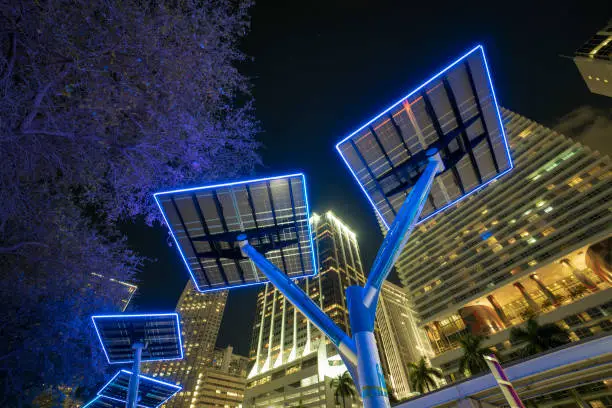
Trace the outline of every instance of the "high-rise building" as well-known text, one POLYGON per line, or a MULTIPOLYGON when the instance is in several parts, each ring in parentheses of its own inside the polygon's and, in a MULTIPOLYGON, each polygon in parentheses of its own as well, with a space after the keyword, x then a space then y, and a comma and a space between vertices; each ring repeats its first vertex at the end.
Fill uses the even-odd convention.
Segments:
POLYGON ((233 353, 233 347, 230 345, 223 349, 221 348, 215 349, 213 354, 212 367, 218 370, 240 377, 247 378, 248 370, 250 364, 250 360, 248 357, 239 355, 233 353))
MULTIPOLYGON (((330 379, 346 371, 334 345, 291 304, 280 292, 269 284, 258 294, 256 319, 254 327, 250 354, 253 364, 249 377, 245 397, 245 406, 281 406, 295 404, 306 406, 335 406, 335 399, 330 389, 330 379)), ((356 235, 339 219, 331 211, 321 215, 314 214, 312 219, 319 270, 319 275, 313 278, 300 280, 299 285, 341 329, 350 334, 349 320, 345 295, 346 288, 353 285, 364 285, 365 278, 356 235)), ((393 389, 406 394, 409 390, 402 360, 397 347, 380 347, 383 370, 393 382, 393 389)), ((393 327, 389 322, 381 322, 390 315, 394 300, 390 300, 389 311, 377 313, 376 334, 379 344, 397 344, 391 337, 395 336, 393 327)))
POLYGON ((457 339, 468 333, 487 336, 484 346, 492 346, 502 355, 510 358, 518 356, 518 347, 509 342, 510 329, 519 325, 535 314, 540 323, 555 323, 569 332, 573 341, 608 334, 612 329, 612 166, 610 158, 511 111, 503 110, 503 119, 516 167, 507 175, 416 228, 396 265, 401 280, 425 329, 435 354, 431 364, 441 368, 450 380, 462 377, 464 373, 458 372, 458 362, 462 354, 457 339))
POLYGON ((203 294, 195 290, 191 281, 189 281, 179 299, 176 309, 180 316, 184 351, 184 359, 143 364, 141 368, 143 372, 166 381, 174 382, 182 386, 182 390, 164 406, 170 408, 193 408, 207 406, 200 404, 198 393, 198 383, 202 383, 205 371, 213 366, 215 346, 227 298, 227 291, 220 291, 203 294))
POLYGON ((607 96, 612 98, 612 20, 610 20, 607 26, 599 31, 577 50, 574 55, 574 61, 588 87, 591 92, 607 96))
POLYGON ((382 315, 378 320, 382 343, 378 345, 383 351, 387 360, 390 372, 387 380, 397 399, 403 400, 415 393, 410 388, 410 374, 406 369, 406 363, 412 362, 416 363, 423 357, 428 359, 434 356, 433 349, 426 336, 424 330, 420 328, 414 312, 411 307, 411 303, 409 298, 400 287, 386 280, 383 284, 377 313, 382 315))

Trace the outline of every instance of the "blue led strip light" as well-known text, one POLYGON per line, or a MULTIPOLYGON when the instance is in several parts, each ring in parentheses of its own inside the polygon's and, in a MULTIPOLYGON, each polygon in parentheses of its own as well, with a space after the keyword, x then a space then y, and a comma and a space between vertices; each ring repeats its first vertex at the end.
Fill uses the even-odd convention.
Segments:
POLYGON ((179 357, 170 358, 148 359, 142 359, 143 362, 179 360, 184 358, 179 315, 176 313, 160 313, 156 314, 125 314, 103 315, 96 315, 91 317, 97 336, 100 342, 105 355, 109 364, 121 364, 132 363, 134 360, 116 361, 111 362, 96 321, 98 319, 115 319, 119 320, 127 318, 140 318, 163 317, 174 317, 176 320, 176 327, 178 335, 178 346, 180 353, 179 357))
MULTIPOLYGON (((336 149, 340 155, 361 189, 379 217, 385 227, 389 229, 388 223, 377 207, 372 198, 360 180, 348 161, 347 157, 341 151, 340 146, 357 134, 370 126, 384 115, 391 115, 390 111, 406 100, 424 89, 428 85, 434 81, 439 79, 458 64, 466 60, 467 57, 476 52, 481 52, 488 80, 487 82, 493 98, 493 105, 499 124, 505 152, 508 162, 509 168, 498 174, 494 177, 470 191, 429 214, 418 222, 419 224, 427 220, 445 210, 491 183, 509 172, 513 169, 514 165, 511 158, 507 138, 503 124, 500 111, 484 49, 482 45, 477 45, 426 81, 420 85, 415 89, 392 104, 386 109, 336 144, 336 149)), ((479 98, 475 94, 474 98, 479 98)))
POLYGON ((310 217, 310 211, 306 179, 304 173, 294 173, 289 174, 261 178, 241 180, 223 183, 159 192, 154 194, 155 201, 162 214, 165 223, 168 227, 169 231, 196 289, 200 292, 205 293, 251 286, 260 285, 268 282, 267 280, 245 283, 223 287, 218 287, 202 288, 200 287, 182 248, 171 225, 160 201, 160 197, 165 195, 199 191, 231 186, 246 185, 254 183, 283 179, 289 179, 293 177, 301 177, 306 208, 306 220, 311 251, 313 274, 296 277, 300 279, 303 278, 316 276, 318 273, 318 266, 316 262, 312 228, 309 221, 310 217))

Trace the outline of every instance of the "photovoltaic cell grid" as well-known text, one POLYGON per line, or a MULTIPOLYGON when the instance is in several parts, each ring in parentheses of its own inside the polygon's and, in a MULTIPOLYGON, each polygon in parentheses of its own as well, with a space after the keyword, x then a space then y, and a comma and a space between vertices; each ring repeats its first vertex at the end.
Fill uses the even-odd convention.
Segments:
POLYGON ((126 404, 127 403, 99 396, 98 396, 92 400, 82 407, 84 408, 125 408, 126 404))
POLYGON ((266 283, 267 279, 248 258, 243 257, 237 242, 237 236, 243 233, 247 235, 250 244, 291 278, 310 276, 316 274, 309 218, 309 211, 305 178, 302 173, 250 180, 158 193, 155 197, 197 289, 202 292, 266 283))
POLYGON ((427 164, 426 151, 432 147, 439 151, 446 169, 436 177, 419 221, 422 222, 511 170, 512 162, 483 48, 477 46, 419 87, 337 144, 336 148, 387 227, 392 223, 401 206, 427 164))
POLYGON ((134 361, 134 352, 132 345, 138 341, 146 343, 146 348, 142 349, 141 362, 179 359, 183 358, 182 343, 178 313, 168 314, 121 315, 99 316, 92 316, 93 323, 109 364, 129 363, 134 361))
MULTIPOLYGON (((139 379, 139 385, 137 403, 137 407, 150 408, 156 408, 163 404, 175 395, 182 387, 173 384, 160 381, 140 374, 139 379)), ((127 399, 129 380, 133 373, 127 370, 120 370, 98 393, 99 396, 116 401, 126 403, 127 399)))

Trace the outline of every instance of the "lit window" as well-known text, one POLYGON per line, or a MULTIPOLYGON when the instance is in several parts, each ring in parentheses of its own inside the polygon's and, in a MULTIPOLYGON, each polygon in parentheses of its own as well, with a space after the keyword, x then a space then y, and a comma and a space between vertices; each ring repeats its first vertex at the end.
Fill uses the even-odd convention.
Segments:
POLYGON ((549 235, 556 230, 552 227, 550 227, 548 228, 544 230, 543 230, 541 234, 544 236, 548 236, 549 235))
POLYGON ((529 232, 528 231, 524 231, 520 233, 520 236, 524 238, 528 236, 529 236, 529 232))
POLYGON ((533 211, 531 209, 527 211, 523 214, 526 216, 528 215, 533 211))
POLYGON ((604 83, 608 83, 608 80, 606 79, 604 79, 604 83))
POLYGON ((544 210, 544 212, 549 213, 553 210, 553 207, 550 206, 548 207, 544 210))
POLYGON ((555 185, 553 184, 551 184, 546 187, 549 191, 555 188, 555 185))
POLYGON ((542 200, 536 203, 536 207, 538 207, 538 208, 544 205, 545 203, 546 202, 542 200))
POLYGON ((509 244, 514 244, 516 241, 516 239, 514 238, 510 238, 508 241, 509 244))
POLYGON ((528 244, 532 244, 536 242, 536 239, 533 237, 531 237, 527 240, 528 244))
POLYGON ((575 177, 571 179, 568 183, 568 186, 573 187, 579 184, 579 183, 583 181, 582 177, 576 176, 575 177))
POLYGON ((588 79, 593 79, 591 75, 590 76, 589 74, 588 79))
POLYGON ((513 219, 509 221, 509 224, 513 224, 516 223, 516 219, 513 219))
POLYGON ((528 264, 529 266, 533 266, 537 264, 537 261, 535 260, 531 260, 528 264))
POLYGON ((530 129, 526 129, 519 133, 518 137, 523 138, 524 138, 530 135, 531 134, 531 130, 530 129))
POLYGON ((600 78, 598 77, 594 78, 598 81, 600 81, 600 78))

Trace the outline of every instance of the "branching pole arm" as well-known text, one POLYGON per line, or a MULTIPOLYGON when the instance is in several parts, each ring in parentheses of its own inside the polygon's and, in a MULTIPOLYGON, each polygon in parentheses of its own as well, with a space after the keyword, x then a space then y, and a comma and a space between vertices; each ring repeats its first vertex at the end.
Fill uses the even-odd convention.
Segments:
POLYGON ((443 170, 443 165, 439 153, 432 152, 425 169, 401 207, 380 248, 370 271, 364 292, 364 304, 366 308, 375 307, 377 303, 379 293, 383 283, 387 277, 406 244, 413 228, 418 220, 429 193, 436 174, 443 170))
POLYGON ((303 290, 292 280, 275 265, 267 259, 252 246, 248 242, 246 235, 240 235, 238 239, 240 247, 244 255, 251 259, 258 268, 283 295, 315 325, 325 334, 326 334, 338 349, 343 359, 356 367, 357 362, 356 349, 353 340, 341 329, 336 325, 330 317, 325 314, 303 290))

